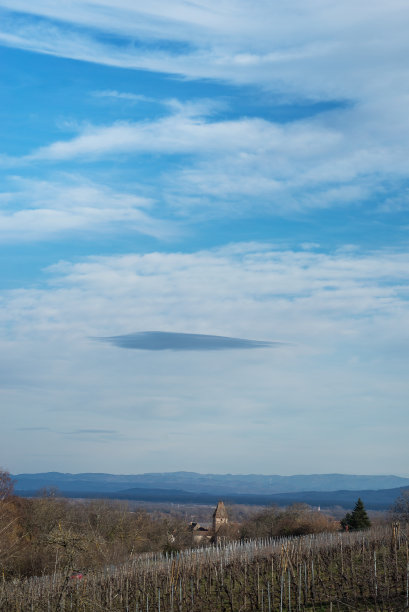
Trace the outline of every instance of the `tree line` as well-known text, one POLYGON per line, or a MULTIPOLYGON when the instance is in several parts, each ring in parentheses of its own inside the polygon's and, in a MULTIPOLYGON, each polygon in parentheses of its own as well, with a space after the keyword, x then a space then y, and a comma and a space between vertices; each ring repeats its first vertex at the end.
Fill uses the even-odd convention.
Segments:
MULTIPOLYGON (((60 572, 67 574, 76 570, 86 571, 121 564, 142 553, 172 554, 192 547, 192 534, 189 530, 186 519, 162 512, 150 512, 140 509, 132 509, 127 503, 104 500, 72 500, 59 497, 54 491, 45 491, 37 498, 26 499, 14 495, 12 479, 6 471, 0 469, 0 572, 4 578, 39 576, 60 572)), ((351 514, 347 514, 341 522, 304 504, 295 504, 285 509, 274 507, 265 508, 247 518, 240 516, 240 521, 234 521, 235 510, 231 509, 231 523, 222 527, 219 536, 219 542, 227 542, 324 533, 335 533, 341 529, 354 531, 369 528, 370 522, 362 503, 359 499, 351 514)), ((407 520, 409 516, 409 494, 404 492, 395 505, 396 515, 407 520)))

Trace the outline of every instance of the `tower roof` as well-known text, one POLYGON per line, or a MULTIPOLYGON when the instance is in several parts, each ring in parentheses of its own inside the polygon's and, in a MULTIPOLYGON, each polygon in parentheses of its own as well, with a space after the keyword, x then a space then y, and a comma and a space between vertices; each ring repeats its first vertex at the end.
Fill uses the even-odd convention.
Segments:
POLYGON ((228 517, 227 511, 226 509, 223 501, 219 501, 213 514, 214 519, 215 518, 220 518, 227 519, 228 517))

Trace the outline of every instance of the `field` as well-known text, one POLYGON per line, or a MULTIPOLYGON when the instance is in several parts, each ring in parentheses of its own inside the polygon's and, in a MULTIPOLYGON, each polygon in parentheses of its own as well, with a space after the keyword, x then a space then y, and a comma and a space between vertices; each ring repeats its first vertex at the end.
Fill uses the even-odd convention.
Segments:
POLYGON ((159 554, 139 554, 123 565, 89 573, 80 578, 59 574, 36 578, 5 580, 0 584, 0 609, 9 612, 69 611, 186 612, 254 612, 314 610, 319 611, 330 610, 403 611, 409 607, 409 565, 407 532, 395 526, 378 527, 362 532, 322 534, 299 537, 255 540, 184 551, 166 556, 159 554))

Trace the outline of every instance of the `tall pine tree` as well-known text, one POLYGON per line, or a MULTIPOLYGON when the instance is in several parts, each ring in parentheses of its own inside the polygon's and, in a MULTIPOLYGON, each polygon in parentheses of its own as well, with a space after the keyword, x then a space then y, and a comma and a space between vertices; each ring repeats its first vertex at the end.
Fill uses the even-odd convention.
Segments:
POLYGON ((366 511, 362 500, 359 497, 352 512, 347 514, 341 522, 342 527, 346 530, 362 530, 370 528, 371 523, 366 511))

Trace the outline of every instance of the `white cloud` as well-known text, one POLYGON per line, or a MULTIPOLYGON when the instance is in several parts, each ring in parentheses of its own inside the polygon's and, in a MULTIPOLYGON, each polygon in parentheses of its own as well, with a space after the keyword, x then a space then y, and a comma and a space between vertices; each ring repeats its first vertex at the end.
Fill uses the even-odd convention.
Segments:
POLYGON ((370 113, 356 126, 362 110, 348 111, 336 110, 315 118, 281 124, 259 118, 245 118, 230 120, 218 120, 210 115, 214 112, 214 104, 206 100, 193 103, 168 100, 166 103, 172 113, 158 119, 136 122, 120 122, 105 126, 85 125, 71 140, 59 141, 38 149, 15 163, 86 161, 90 162, 120 154, 128 156, 150 154, 190 156, 190 160, 184 159, 184 166, 155 177, 154 182, 161 199, 184 211, 198 207, 198 212, 208 209, 224 213, 223 201, 231 210, 231 203, 239 203, 241 212, 259 205, 266 211, 283 213, 287 211, 346 204, 365 200, 384 190, 385 181, 398 185, 409 173, 409 125, 399 125, 401 136, 407 128, 408 140, 395 141, 395 134, 378 143, 371 130, 373 117, 370 113))
MULTIPOLYGON (((322 471, 323 438, 331 441, 331 454, 326 459, 325 470, 352 471, 356 459, 362 471, 397 471, 407 449, 406 439, 397 443, 392 431, 396 420, 403 426, 407 418, 407 376, 409 313, 409 263, 407 253, 377 252, 363 254, 349 249, 329 255, 308 251, 276 251, 265 245, 249 244, 193 253, 156 253, 110 257, 91 257, 74 264, 67 262, 51 268, 48 288, 2 292, 0 314, 2 355, 7 354, 7 383, 0 388, 1 398, 10 408, 4 427, 26 426, 47 427, 57 431, 72 429, 73 417, 82 429, 97 427, 114 430, 128 437, 109 471, 136 471, 163 469, 163 452, 168 454, 167 469, 216 469, 217 460, 225 471, 322 471), (253 339, 286 341, 285 346, 255 351, 210 354, 125 351, 90 340, 89 336, 114 335, 146 330, 157 330, 226 335, 253 339), (303 453, 306 431, 311 446, 307 457, 295 451, 283 463, 285 440, 303 453), (348 459, 342 454, 353 433, 360 436, 359 449, 349 448, 348 459), (180 435, 187 435, 196 451, 193 458, 186 446, 177 448, 180 435), (209 458, 208 435, 215 443, 215 455, 209 458), (390 456, 387 463, 377 463, 378 451, 390 456), (368 423, 377 423, 378 430, 367 437, 368 423), (368 449, 367 461, 360 455, 362 447, 368 449), (147 442, 134 444, 135 439, 144 438, 147 442)), ((55 466, 58 470, 58 452, 68 453, 72 465, 85 460, 92 470, 92 447, 72 450, 69 440, 48 445, 50 456, 56 451, 55 466)), ((100 469, 106 470, 117 446, 105 461, 99 455, 100 469)), ((9 447, 10 456, 18 463, 18 450, 9 447)))
POLYGON ((377 90, 383 97, 391 85, 399 89, 407 87, 399 78, 408 73, 403 50, 408 44, 406 33, 407 4, 402 0, 393 0, 386 5, 379 0, 358 3, 348 0, 344 3, 315 1, 306 4, 298 0, 285 3, 259 1, 250 5, 243 0, 226 0, 216 7, 210 0, 196 5, 180 0, 170 4, 159 1, 143 7, 123 1, 67 2, 58 5, 42 0, 34 4, 26 0, 1 0, 0 6, 25 14, 26 18, 8 13, 3 20, 3 43, 28 49, 108 64, 162 71, 195 78, 221 78, 242 83, 258 83, 290 94, 329 98, 337 97, 360 98, 366 92, 377 90), (126 37, 130 44, 121 46, 99 40, 98 34, 107 32, 126 37), (157 44, 162 41, 175 42, 165 51, 157 44), (45 21, 27 19, 28 14, 42 17, 45 21))
POLYGON ((150 212, 154 204, 152 200, 129 193, 116 191, 107 186, 95 183, 80 176, 65 175, 57 181, 46 181, 23 179, 15 176, 13 181, 15 190, 0 195, 3 205, 0 209, 0 243, 50 239, 58 235, 76 232, 114 232, 121 228, 161 238, 169 238, 175 231, 170 224, 155 218, 150 212))
MULTIPOLYGON (((0 40, 4 44, 34 51, 116 66, 145 69, 179 75, 184 78, 208 78, 261 87, 291 103, 306 100, 335 100, 346 105, 311 119, 281 125, 259 118, 243 118, 230 121, 209 119, 210 106, 199 108, 163 101, 173 111, 169 117, 141 123, 125 122, 102 126, 90 125, 82 128, 74 138, 39 148, 26 160, 50 161, 93 160, 120 152, 126 155, 138 153, 185 154, 196 156, 179 172, 174 173, 162 187, 161 198, 182 210, 199 206, 217 211, 239 207, 246 209, 249 198, 253 208, 262 199, 264 208, 279 211, 336 205, 376 197, 388 182, 394 192, 409 173, 409 121, 407 111, 409 96, 409 70, 406 60, 409 50, 407 28, 408 6, 403 0, 341 3, 316 0, 307 4, 298 0, 285 3, 260 1, 255 3, 227 0, 216 6, 210 1, 193 4, 180 0, 169 5, 160 0, 143 7, 126 1, 96 0, 87 3, 77 0, 61 3, 0 0, 0 5, 5 9, 0 40), (107 32, 120 37, 116 43, 106 36, 107 32)), ((142 100, 143 94, 106 90, 96 95, 131 101, 142 100)), ((3 158, 4 166, 14 162, 3 158)), ((155 184, 162 183, 162 177, 156 177, 155 184)))
MULTIPOLYGON (((90 125, 83 129, 78 136, 69 141, 60 141, 35 151, 27 160, 67 160, 79 157, 98 158, 120 152, 155 152, 171 154, 186 153, 214 153, 218 151, 231 151, 243 149, 251 151, 255 148, 268 149, 280 148, 284 138, 285 129, 260 119, 246 119, 234 121, 211 122, 199 117, 195 118, 185 114, 177 114, 156 120, 137 123, 122 122, 109 126, 98 127, 90 125)), ((301 134, 296 136, 299 140, 303 138, 301 134)), ((312 133, 309 139, 313 139, 312 133)))
MULTIPOLYGON (((34 469, 53 469, 124 471, 183 469, 277 472, 316 471, 359 471, 399 471, 407 458, 407 392, 409 260, 406 253, 379 251, 364 254, 350 247, 329 255, 316 250, 278 251, 265 245, 232 245, 219 250, 89 258, 52 267, 44 287, 0 293, 0 400, 7 410, 2 421, 5 443, 2 449, 14 471, 24 467, 28 452, 34 469), (287 346, 250 355, 148 355, 97 344, 88 337, 124 334, 145 329, 223 335, 287 342, 287 346), (49 432, 72 431, 73 414, 83 431, 98 428, 119 432, 104 458, 90 440, 81 450, 49 432), (37 442, 28 437, 19 449, 10 433, 22 424, 39 428, 37 442)), ((18 159, 0 158, 4 167, 25 166, 44 175, 49 167, 83 164, 119 156, 129 170, 135 155, 174 156, 173 170, 152 170, 143 189, 100 185, 77 175, 20 182, 0 194, 0 241, 40 239, 69 232, 132 230, 163 238, 173 229, 158 220, 158 208, 170 204, 197 221, 197 214, 254 210, 258 206, 276 212, 342 204, 370 198, 385 189, 384 211, 400 209, 395 189, 407 180, 409 155, 407 3, 402 0, 340 3, 322 0, 279 2, 232 0, 191 2, 155 0, 142 6, 130 0, 2 1, 1 42, 12 47, 113 66, 157 71, 191 79, 213 79, 233 84, 254 86, 253 96, 274 94, 274 102, 336 101, 331 110, 306 119, 281 123, 258 117, 219 119, 213 101, 157 100, 168 108, 168 116, 142 122, 126 121, 106 125, 82 124, 70 139, 53 142, 18 159)), ((116 91, 117 84, 95 95, 130 102, 146 101, 139 93, 116 91)))
POLYGON ((49 269, 52 274, 50 289, 42 291, 21 290, 4 294, 10 306, 4 309, 2 317, 10 317, 10 325, 18 311, 16 330, 23 334, 34 328, 36 332, 71 334, 82 336, 106 336, 146 330, 161 330, 234 336, 253 339, 290 341, 298 346, 309 346, 309 350, 327 351, 334 344, 352 341, 360 352, 367 350, 358 343, 368 334, 365 342, 374 345, 384 329, 396 325, 395 340, 402 337, 402 316, 408 316, 408 258, 406 254, 378 253, 364 255, 348 250, 331 255, 307 251, 274 251, 254 245, 241 245, 240 247, 186 254, 179 253, 91 257, 78 264, 62 263, 49 269), (53 311, 50 320, 44 314, 53 311), (377 326, 376 338, 372 334, 377 326))
POLYGON ((155 99, 142 94, 137 94, 126 92, 122 92, 115 90, 98 90, 91 93, 95 98, 110 98, 129 101, 132 102, 155 102, 155 99))

